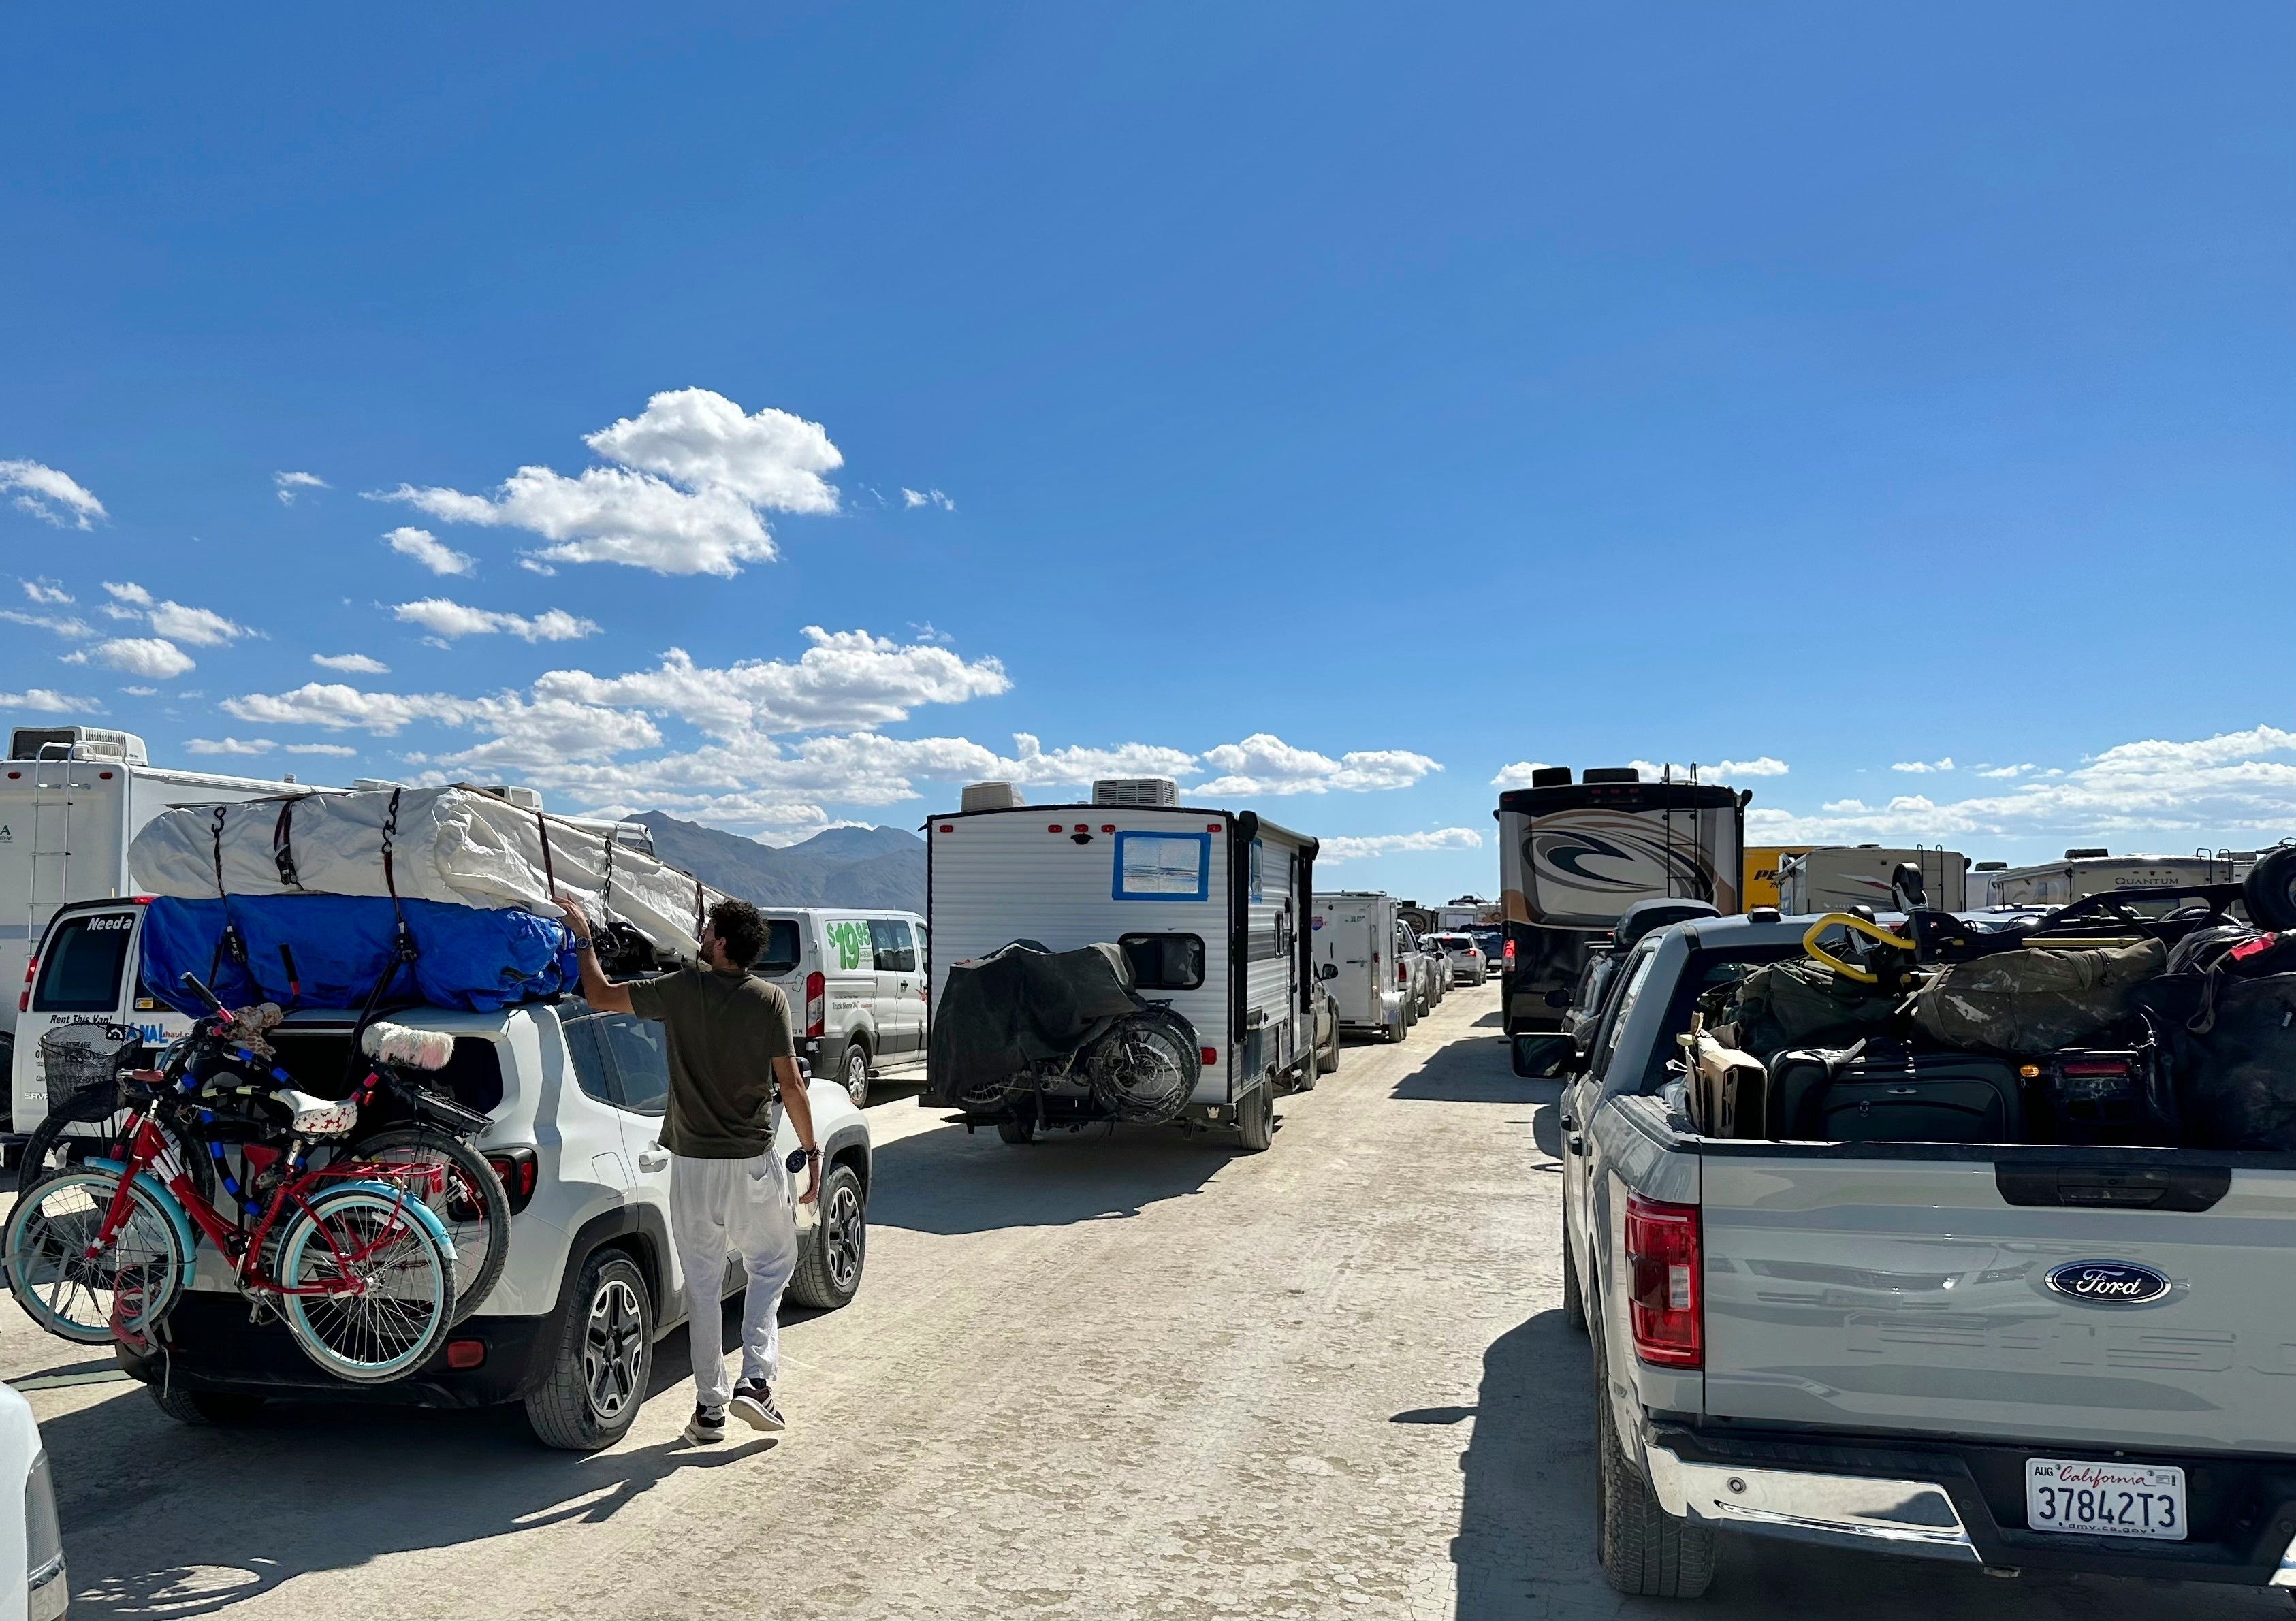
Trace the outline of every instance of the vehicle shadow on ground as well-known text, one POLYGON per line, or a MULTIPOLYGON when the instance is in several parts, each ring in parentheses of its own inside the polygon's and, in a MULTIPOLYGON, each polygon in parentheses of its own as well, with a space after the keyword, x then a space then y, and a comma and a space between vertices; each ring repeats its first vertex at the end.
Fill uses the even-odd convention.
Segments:
POLYGON ((1403 1077, 1390 1094, 1397 1100, 1491 1103, 1534 1104, 1553 1102, 1560 1094, 1561 1084, 1551 1080, 1526 1080, 1513 1076, 1503 1050, 1488 1044, 1454 1042, 1429 1053, 1418 1068, 1403 1077))
POLYGON ((1477 1018, 1470 1027, 1478 1029, 1486 1028, 1504 1028, 1504 1016, 1502 1011, 1496 1010, 1477 1018))
MULTIPOLYGON (((356 1568, 392 1553, 461 1545, 563 1522, 603 1523, 681 1470, 734 1468, 773 1451, 775 1439, 737 1429, 726 1444, 701 1449, 677 1439, 587 1456, 545 1449, 529 1437, 518 1405, 480 1412, 433 1411, 373 1404, 275 1402, 247 1425, 201 1429, 170 1420, 140 1391, 44 1420, 76 1586, 70 1607, 75 1617, 192 1617, 249 1601, 308 1572, 356 1568), (216 1492, 214 1513, 149 1512, 147 1496, 201 1484, 216 1492)), ((683 1330, 658 1346, 649 1396, 662 1398, 690 1372, 683 1330)))
POLYGON ((972 1233, 1020 1226, 1054 1226, 1134 1216, 1152 1204, 1195 1193, 1239 1152, 1232 1136, 1219 1133, 1188 1136, 1168 1126, 1095 1126, 1073 1134, 1063 1130, 1026 1144, 1007 1144, 988 1126, 969 1134, 959 1128, 922 1132, 885 1143, 875 1151, 868 1216, 871 1225, 941 1234, 972 1233))
MULTIPOLYGON (((1689 1612, 1679 1601, 1627 1598, 1611 1590, 1595 1560, 1593 1378, 1589 1341, 1556 1310, 1538 1314, 1504 1334, 1487 1349, 1475 1406, 1421 1408, 1393 1415, 1396 1424, 1473 1425, 1461 1460, 1464 1485, 1459 1532, 1452 1544, 1458 1621, 1519 1621, 1582 1615, 1680 1619, 1689 1612)), ((1726 1536, 1720 1540, 1714 1584, 1696 1612, 1710 1621, 1758 1617, 1766 1621, 1829 1621, 1853 1611, 1864 1621, 1978 1621, 1981 1617, 2087 1621, 2096 1617, 2231 1621, 2286 1614, 2286 1602, 2260 1589, 2026 1575, 2016 1582, 1991 1579, 1977 1569, 1726 1536)))

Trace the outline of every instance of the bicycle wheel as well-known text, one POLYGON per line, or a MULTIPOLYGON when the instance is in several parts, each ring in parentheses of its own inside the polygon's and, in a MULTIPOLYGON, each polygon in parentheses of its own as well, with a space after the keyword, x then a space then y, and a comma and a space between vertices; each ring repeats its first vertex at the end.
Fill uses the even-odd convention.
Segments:
POLYGON ((289 1294, 282 1297, 283 1312, 296 1339, 316 1364, 339 1378, 358 1383, 384 1383, 412 1372, 435 1352, 452 1325, 453 1250, 445 1232, 422 1202, 398 1188, 373 1183, 349 1183, 319 1191, 291 1222, 280 1247, 279 1282, 290 1288, 314 1289, 348 1280, 361 1287, 340 1294, 289 1294))
POLYGON ((142 1337, 167 1315, 184 1283, 190 1254, 176 1218, 162 1202, 167 1198, 140 1180, 129 1187, 130 1212, 111 1244, 95 1255, 89 1254, 119 1183, 116 1172, 83 1168, 55 1173, 20 1198, 5 1225, 5 1263, 11 1290, 33 1321, 51 1334, 89 1346, 142 1337))
POLYGON ((457 1137, 436 1127, 418 1126, 382 1131, 347 1150, 349 1174, 407 1188, 425 1203, 444 1228, 455 1253, 456 1289, 454 1322, 462 1322, 487 1298, 500 1276, 508 1257, 512 1221, 508 1197, 497 1174, 481 1153, 457 1137), (392 1167, 410 1167, 415 1175, 394 1174, 392 1167))
MULTIPOLYGON (((117 1150, 121 1121, 130 1118, 106 1098, 90 1097, 70 1101, 45 1115, 26 1139, 20 1153, 17 1178, 19 1196, 86 1156, 124 1158, 117 1150), (94 1133, 69 1130, 73 1126, 97 1126, 94 1133)), ((216 1172, 204 1142, 184 1140, 162 1118, 161 1127, 174 1144, 197 1193, 212 1206, 216 1191, 216 1172)))

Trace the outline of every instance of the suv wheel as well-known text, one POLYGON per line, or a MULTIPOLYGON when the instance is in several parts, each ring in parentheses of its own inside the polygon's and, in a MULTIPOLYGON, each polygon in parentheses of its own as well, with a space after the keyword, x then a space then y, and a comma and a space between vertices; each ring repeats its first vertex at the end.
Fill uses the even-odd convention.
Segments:
POLYGON ((849 1166, 839 1165, 828 1168, 818 1198, 818 1218, 812 1231, 802 1238, 800 1259, 788 1289, 790 1298, 803 1307, 834 1310, 849 1303, 858 1289, 865 1261, 867 1234, 865 1200, 859 1177, 849 1166))
POLYGON ((867 1049, 858 1039, 848 1043, 839 1079, 857 1109, 866 1107, 870 1091, 869 1056, 867 1049))
POLYGON ((653 1339, 654 1310, 643 1274, 627 1256, 615 1249, 594 1251, 582 1268, 547 1375, 524 1402, 529 1427, 543 1444, 565 1450, 593 1452, 615 1445, 630 1428, 647 1393, 653 1339))
POLYGON ((1596 1418, 1595 1527, 1597 1558, 1610 1585, 1623 1593, 1669 1598, 1697 1598, 1706 1591, 1713 1576, 1714 1533, 1665 1511, 1644 1478, 1636 1472, 1624 1455, 1615 1426, 1604 1369, 1604 1353, 1598 1339, 1595 1349, 1596 1418))

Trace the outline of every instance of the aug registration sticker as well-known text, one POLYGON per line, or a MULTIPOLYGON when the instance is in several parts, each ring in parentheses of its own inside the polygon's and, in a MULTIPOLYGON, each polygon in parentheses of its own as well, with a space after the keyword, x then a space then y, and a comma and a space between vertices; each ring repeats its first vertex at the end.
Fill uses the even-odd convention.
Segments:
POLYGON ((2026 1470, 2028 1524, 2031 1530, 2182 1541, 2186 1538, 2185 1471, 2174 1467, 2030 1458, 2026 1470))

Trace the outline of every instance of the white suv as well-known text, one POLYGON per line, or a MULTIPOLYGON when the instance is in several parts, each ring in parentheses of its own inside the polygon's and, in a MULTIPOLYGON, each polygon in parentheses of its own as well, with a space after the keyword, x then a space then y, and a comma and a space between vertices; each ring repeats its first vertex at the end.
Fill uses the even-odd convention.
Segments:
MULTIPOLYGON (((218 1253, 202 1243, 196 1276, 148 1355, 119 1355, 172 1417, 210 1424, 248 1418, 269 1395, 474 1407, 521 1400, 537 1437, 552 1445, 589 1451, 613 1445, 631 1425, 647 1388, 654 1343, 685 1319, 690 1305, 668 1229, 668 1155, 658 1141, 668 1078, 660 1026, 570 1000, 480 1014, 430 1009, 394 1010, 393 1021, 455 1036, 455 1056, 430 1081, 492 1121, 475 1144, 502 1175, 512 1211, 511 1247, 501 1278, 430 1363, 406 1379, 373 1388, 344 1385, 316 1368, 277 1322, 255 1325, 218 1253)), ((800 1207, 801 1256, 788 1297, 801 1306, 840 1307, 857 1291, 865 1262, 873 1143, 867 1121, 833 1081, 815 1079, 808 1086, 824 1167, 818 1207, 800 1207)), ((114 1018, 172 1036, 188 1023, 131 1002, 140 906, 111 901, 68 907, 50 924, 24 1015, 34 1022, 17 1047, 16 1118, 46 1104, 36 1068, 39 1032, 60 1017, 97 1017, 86 949, 121 938, 119 930, 77 929, 85 945, 59 937, 78 918, 131 917, 113 968, 114 1018), (61 978, 44 999, 51 970, 61 978)), ((282 1063, 307 1091, 340 1096, 359 1076, 349 1073, 351 1013, 294 1013, 272 1036, 282 1063)), ((785 1120, 776 1146, 784 1154, 798 1145, 785 1120)))

